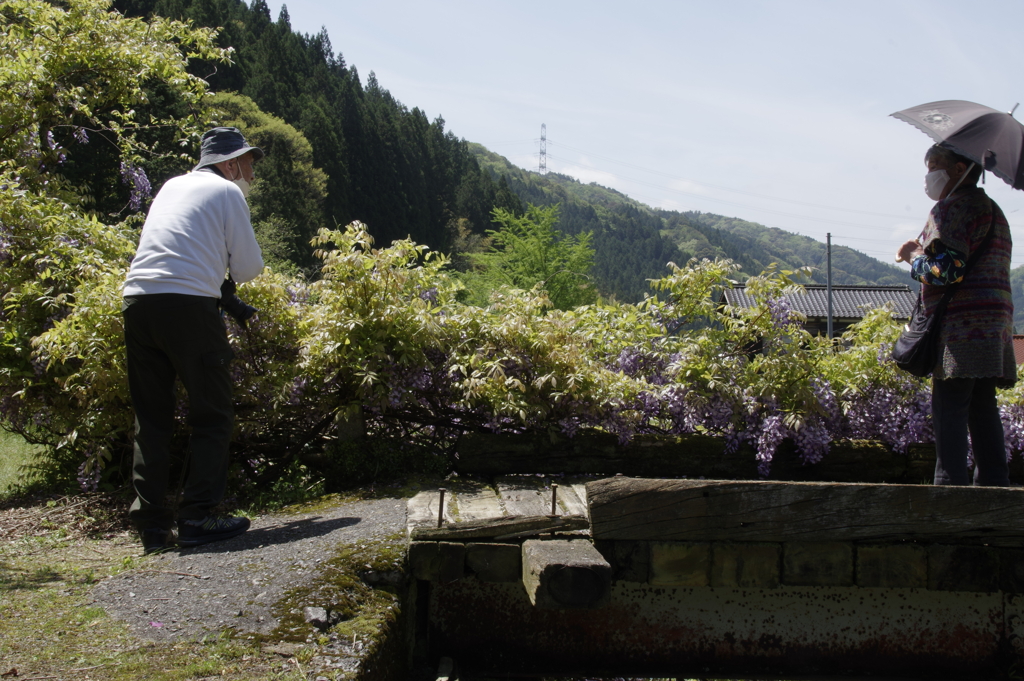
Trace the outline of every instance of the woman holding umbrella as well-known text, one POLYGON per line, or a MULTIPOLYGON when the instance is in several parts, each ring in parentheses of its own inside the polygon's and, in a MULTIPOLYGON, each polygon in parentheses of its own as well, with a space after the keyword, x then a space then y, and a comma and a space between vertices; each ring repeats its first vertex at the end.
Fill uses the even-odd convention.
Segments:
POLYGON ((941 143, 930 147, 924 159, 927 166, 926 192, 936 203, 919 238, 902 244, 895 259, 911 263, 911 276, 922 283, 922 300, 926 313, 932 314, 948 287, 957 286, 941 319, 938 362, 933 371, 932 410, 936 444, 935 485, 968 485, 968 433, 975 463, 974 485, 1009 486, 1009 478, 1003 428, 996 400, 996 388, 1013 386, 1017 378, 1012 344, 1013 308, 1009 276, 1012 243, 1008 223, 1001 209, 977 185, 983 165, 941 143))

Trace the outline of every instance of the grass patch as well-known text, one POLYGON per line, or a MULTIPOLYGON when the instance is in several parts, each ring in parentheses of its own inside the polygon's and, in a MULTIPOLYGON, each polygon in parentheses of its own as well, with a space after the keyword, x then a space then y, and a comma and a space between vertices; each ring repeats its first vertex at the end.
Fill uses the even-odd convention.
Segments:
POLYGON ((0 429, 0 497, 13 492, 23 482, 21 478, 24 472, 23 468, 30 463, 43 448, 42 446, 29 444, 19 435, 0 429))

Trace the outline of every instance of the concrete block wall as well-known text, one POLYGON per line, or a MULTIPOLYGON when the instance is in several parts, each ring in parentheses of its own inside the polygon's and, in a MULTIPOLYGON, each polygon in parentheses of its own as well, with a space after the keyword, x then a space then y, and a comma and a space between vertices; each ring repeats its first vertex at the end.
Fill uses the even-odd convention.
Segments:
POLYGON ((409 545, 408 557, 410 570, 416 579, 435 582, 448 583, 472 575, 484 582, 499 583, 520 581, 522 577, 522 548, 520 544, 475 542, 467 543, 451 542, 412 541, 409 545))
POLYGON ((655 586, 697 587, 704 586, 771 589, 783 586, 811 586, 885 588, 917 588, 940 591, 1024 593, 1024 550, 981 546, 924 545, 913 543, 883 544, 788 542, 778 543, 645 541, 598 540, 594 545, 612 566, 614 580, 645 583, 655 586))
MULTIPOLYGON (((885 588, 917 588, 940 591, 1024 593, 1024 550, 981 546, 925 545, 911 543, 881 544, 785 542, 779 543, 703 542, 598 541, 594 545, 612 567, 612 580, 676 587, 720 587, 773 589, 782 586, 815 586, 885 588)), ((416 542, 409 544, 410 571, 417 579, 447 583, 472 575, 487 583, 519 582, 522 574, 522 546, 515 543, 416 542)))

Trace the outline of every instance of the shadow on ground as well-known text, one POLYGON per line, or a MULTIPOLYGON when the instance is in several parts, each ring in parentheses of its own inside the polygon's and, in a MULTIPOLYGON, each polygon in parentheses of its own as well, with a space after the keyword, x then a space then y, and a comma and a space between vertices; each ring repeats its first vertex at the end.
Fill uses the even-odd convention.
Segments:
POLYGON ((187 548, 179 549, 183 555, 193 555, 201 553, 226 553, 241 550, 253 549, 291 543, 299 540, 320 537, 340 529, 350 527, 361 523, 363 518, 355 517, 325 518, 321 516, 284 521, 278 524, 265 527, 256 527, 235 539, 187 548))

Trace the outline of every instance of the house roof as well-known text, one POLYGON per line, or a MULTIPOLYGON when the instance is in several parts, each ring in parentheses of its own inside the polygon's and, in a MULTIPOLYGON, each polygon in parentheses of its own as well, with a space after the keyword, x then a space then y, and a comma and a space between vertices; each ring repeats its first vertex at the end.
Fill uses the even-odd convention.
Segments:
POLYGON ((1016 363, 1019 365, 1024 364, 1024 335, 1013 335, 1013 346, 1016 363))
MULTIPOLYGON (((866 310, 882 307, 889 302, 893 303, 895 319, 909 319, 913 313, 918 294, 906 286, 832 286, 833 319, 861 319, 866 310)), ((827 287, 823 285, 805 285, 806 294, 799 294, 786 297, 792 308, 810 318, 826 318, 828 309, 827 287)), ((730 306, 748 308, 755 306, 753 298, 748 294, 745 285, 735 285, 731 288, 723 290, 724 302, 730 306)))

